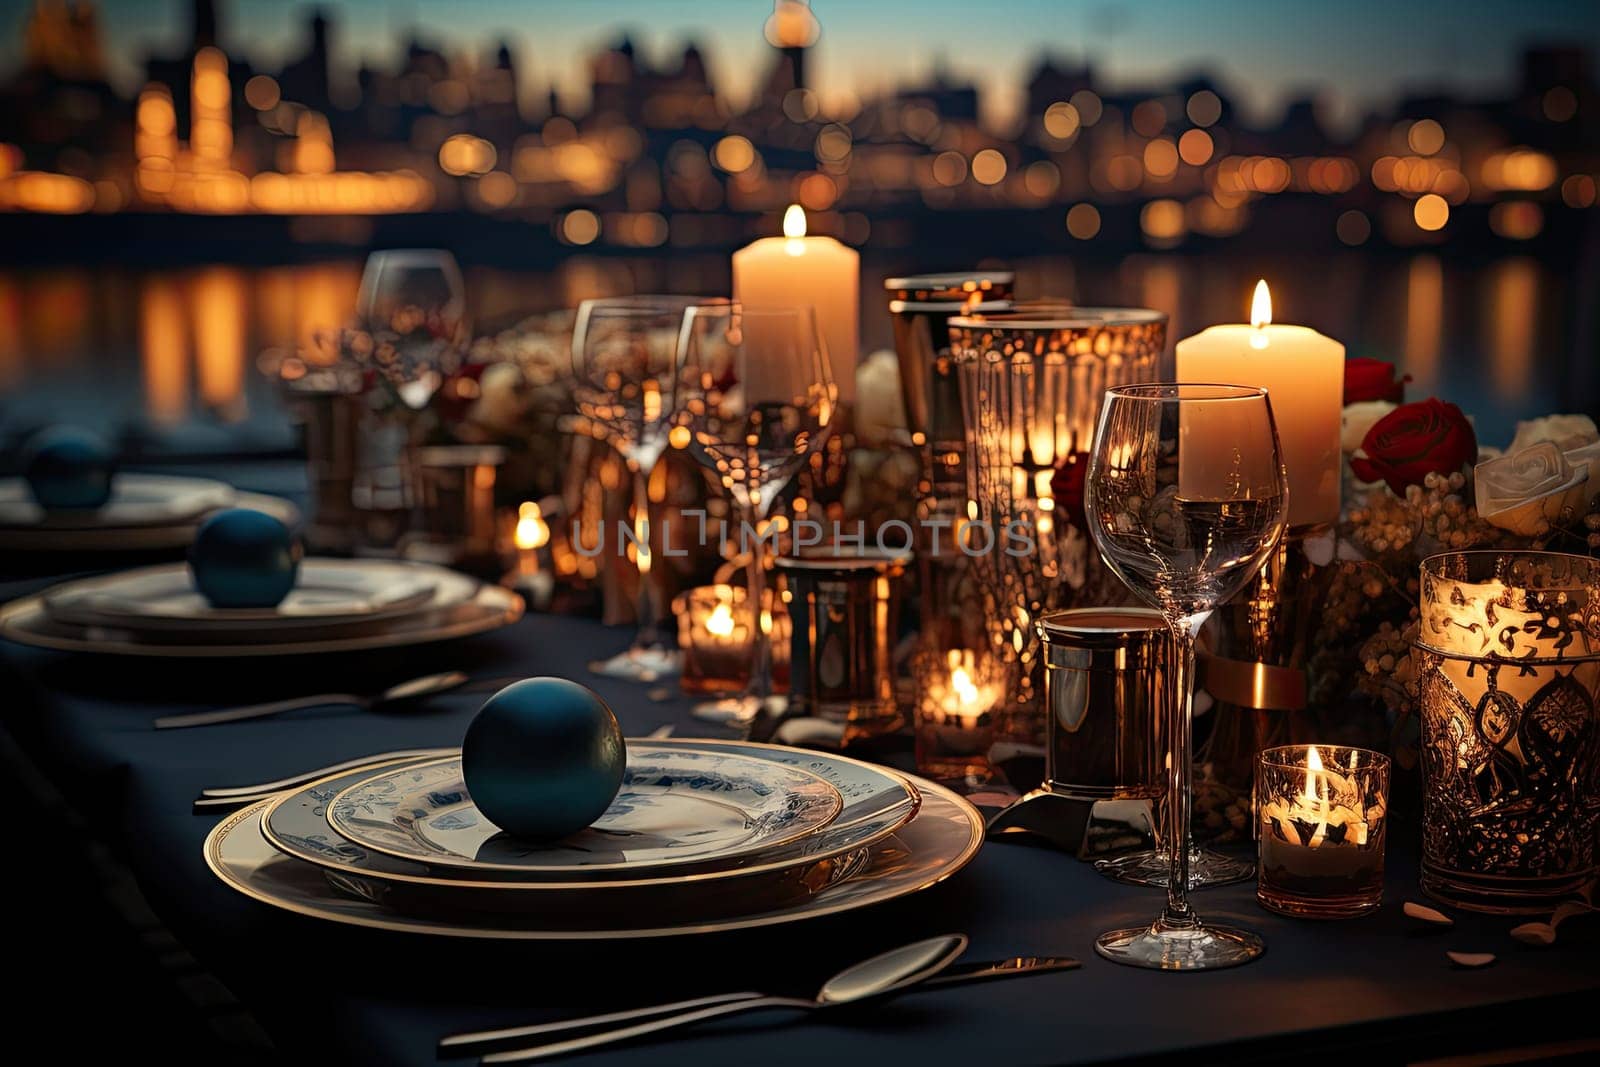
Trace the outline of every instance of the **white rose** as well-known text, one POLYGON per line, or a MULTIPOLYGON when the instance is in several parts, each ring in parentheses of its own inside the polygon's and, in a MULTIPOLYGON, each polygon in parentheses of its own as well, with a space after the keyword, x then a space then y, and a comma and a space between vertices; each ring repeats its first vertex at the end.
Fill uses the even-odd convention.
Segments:
POLYGON ((1581 414, 1559 414, 1528 421, 1520 421, 1514 438, 1506 454, 1513 454, 1543 442, 1552 442, 1560 451, 1567 452, 1600 441, 1600 431, 1591 417, 1581 414))
POLYGON ((868 447, 880 447, 904 436, 906 424, 897 357, 891 350, 878 350, 860 362, 856 375, 855 428, 859 444, 868 447))
POLYGON ((1545 533, 1551 525, 1577 513, 1587 501, 1588 467, 1571 463, 1552 441, 1542 441, 1530 447, 1479 463, 1474 470, 1474 487, 1477 510, 1485 521, 1516 534, 1532 537, 1545 533))
POLYGON ((1359 449, 1363 440, 1373 425, 1397 407, 1395 403, 1382 400, 1374 400, 1350 404, 1342 410, 1341 451, 1347 455, 1352 454, 1359 449))

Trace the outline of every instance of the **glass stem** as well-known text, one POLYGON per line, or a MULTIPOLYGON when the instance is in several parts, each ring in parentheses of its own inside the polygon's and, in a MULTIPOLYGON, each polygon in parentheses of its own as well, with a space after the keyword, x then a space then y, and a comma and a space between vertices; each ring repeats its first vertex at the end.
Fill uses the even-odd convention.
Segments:
POLYGON ((773 691, 770 632, 763 622, 766 581, 763 539, 759 535, 767 509, 759 498, 748 508, 753 521, 749 524, 758 534, 753 540, 747 571, 747 603, 750 607, 753 626, 751 669, 746 693, 750 697, 763 701, 771 697, 773 691))
POLYGON ((648 487, 649 471, 641 467, 633 476, 634 510, 634 530, 638 542, 635 547, 639 576, 636 608, 637 634, 634 643, 635 648, 650 648, 659 644, 658 617, 654 592, 652 536, 648 487))
POLYGON ((1191 845, 1192 707, 1197 635, 1210 612, 1204 612, 1191 615, 1168 617, 1173 640, 1168 721, 1170 733, 1169 795, 1168 799, 1169 855, 1168 901, 1159 924, 1169 929, 1193 928, 1198 921, 1187 900, 1190 877, 1191 845))

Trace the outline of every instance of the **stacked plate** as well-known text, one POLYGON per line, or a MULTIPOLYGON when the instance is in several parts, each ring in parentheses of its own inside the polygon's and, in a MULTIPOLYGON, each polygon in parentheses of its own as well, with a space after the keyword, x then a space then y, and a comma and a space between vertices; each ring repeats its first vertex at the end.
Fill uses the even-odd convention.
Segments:
POLYGON ((153 656, 243 656, 288 655, 394 647, 481 633, 516 620, 523 610, 517 595, 438 566, 402 561, 311 559, 302 562, 295 588, 281 604, 271 609, 222 609, 211 607, 194 587, 186 564, 160 565, 70 582, 0 608, 0 638, 63 650, 153 656))
POLYGON ((33 552, 130 552, 167 550, 188 546, 203 518, 221 508, 245 507, 266 512, 293 526, 300 516, 292 504, 279 498, 241 492, 224 483, 208 479, 152 474, 126 473, 114 476, 111 499, 100 509, 49 513, 36 504, 23 478, 0 478, 0 549, 33 552))
POLYGON ((205 860, 218 877, 239 892, 282 909, 343 924, 452 937, 551 940, 639 938, 762 927, 841 912, 913 893, 944 880, 972 859, 983 840, 983 820, 972 806, 943 787, 840 756, 744 742, 631 740, 623 788, 605 815, 586 831, 556 842, 529 842, 503 834, 475 807, 464 785, 458 751, 393 761, 327 777, 239 811, 214 828, 205 844, 205 860))

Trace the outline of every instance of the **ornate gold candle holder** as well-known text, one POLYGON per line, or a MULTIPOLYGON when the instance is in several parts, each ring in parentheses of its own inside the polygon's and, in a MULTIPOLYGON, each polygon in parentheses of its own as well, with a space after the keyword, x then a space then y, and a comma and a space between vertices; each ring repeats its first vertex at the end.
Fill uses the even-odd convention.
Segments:
POLYGON ((1424 781, 1422 889, 1432 897, 1459 907, 1492 912, 1550 912, 1561 899, 1596 878, 1600 803, 1600 560, 1556 553, 1487 551, 1437 554, 1421 565, 1421 613, 1416 647, 1424 781))
POLYGON ((671 606, 678 623, 678 644, 684 660, 679 684, 685 693, 704 695, 740 694, 748 684, 753 654, 754 625, 768 624, 772 640, 774 685, 781 688, 787 686, 790 630, 788 615, 782 611, 772 612, 770 592, 764 620, 753 617, 748 608, 746 589, 724 583, 692 588, 675 597, 671 606))
POLYGON ((1376 911, 1382 896, 1390 768, 1389 757, 1365 749, 1310 745, 1291 745, 1266 749, 1257 755, 1255 774, 1255 823, 1258 840, 1258 902, 1270 911, 1307 918, 1351 918, 1376 911))
POLYGON ((951 649, 944 652, 924 651, 913 659, 913 677, 915 685, 915 756, 918 773, 934 779, 974 787, 988 783, 996 775, 989 756, 994 737, 994 708, 1004 700, 1005 682, 987 649, 951 649))

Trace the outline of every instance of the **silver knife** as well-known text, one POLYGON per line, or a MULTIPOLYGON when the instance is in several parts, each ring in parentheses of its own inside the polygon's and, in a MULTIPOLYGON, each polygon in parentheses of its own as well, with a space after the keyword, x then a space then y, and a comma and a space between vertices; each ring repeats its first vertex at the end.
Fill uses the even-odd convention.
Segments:
MULTIPOLYGON (((489 1046, 515 1040, 650 1018, 759 997, 756 993, 742 992, 717 995, 623 1011, 574 1018, 547 1023, 452 1034, 440 1040, 438 1048, 441 1056, 462 1056, 474 1054, 489 1046)), ((1069 957, 1040 956, 1036 957, 1018 957, 956 965, 906 991, 914 992, 918 989, 1024 976, 1074 969, 1082 965, 1079 960, 1069 957)))
POLYGON ((952 966, 934 977, 918 984, 917 989, 961 984, 988 979, 1014 977, 1074 969, 1082 965, 1077 958, 1067 957, 1041 956, 1037 957, 1014 957, 1001 960, 952 966))

